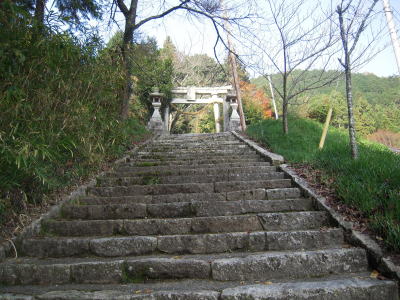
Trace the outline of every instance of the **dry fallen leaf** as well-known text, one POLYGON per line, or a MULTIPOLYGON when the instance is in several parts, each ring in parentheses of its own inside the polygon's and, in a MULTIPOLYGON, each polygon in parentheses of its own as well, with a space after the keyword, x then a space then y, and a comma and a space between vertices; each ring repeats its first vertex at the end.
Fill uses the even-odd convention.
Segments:
POLYGON ((375 279, 378 278, 379 274, 379 272, 375 270, 373 270, 370 275, 370 277, 375 279))

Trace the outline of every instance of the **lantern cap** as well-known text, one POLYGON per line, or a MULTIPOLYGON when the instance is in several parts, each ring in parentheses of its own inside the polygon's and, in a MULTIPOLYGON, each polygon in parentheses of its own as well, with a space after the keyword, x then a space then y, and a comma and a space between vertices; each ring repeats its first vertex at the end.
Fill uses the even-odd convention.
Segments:
POLYGON ((163 97, 164 95, 164 94, 159 92, 159 88, 157 87, 153 87, 152 89, 152 93, 150 93, 150 96, 153 97, 163 97))
POLYGON ((229 90, 226 96, 226 99, 229 101, 236 100, 237 96, 235 92, 233 90, 229 90))

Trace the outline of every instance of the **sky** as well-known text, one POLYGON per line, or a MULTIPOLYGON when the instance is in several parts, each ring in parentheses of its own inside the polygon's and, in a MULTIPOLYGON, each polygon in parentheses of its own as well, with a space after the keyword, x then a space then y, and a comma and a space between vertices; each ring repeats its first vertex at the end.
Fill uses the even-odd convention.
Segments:
MULTIPOLYGON (((141 31, 150 36, 155 37, 160 47, 162 47, 163 43, 167 36, 170 36, 178 50, 186 54, 206 54, 214 58, 214 46, 216 39, 216 33, 210 22, 197 20, 193 18, 189 18, 183 13, 175 13, 159 21, 153 21, 148 23, 141 27, 141 31)), ((372 60, 356 72, 364 72, 373 73, 379 76, 385 77, 395 75, 399 75, 393 50, 388 33, 385 38, 380 42, 387 47, 384 50, 375 56, 372 60)), ((400 27, 400 0, 391 0, 391 5, 394 12, 396 27, 399 31, 400 27)), ((112 30, 109 30, 103 34, 106 41, 118 28, 115 25, 112 30)), ((221 46, 218 52, 219 58, 223 60, 224 54, 221 46)), ((257 76, 257 73, 249 70, 252 76, 257 76)), ((383 10, 382 3, 378 2, 378 7, 383 10)), ((384 19, 384 23, 386 26, 386 19, 384 19)), ((120 20, 124 20, 121 15, 120 20)))

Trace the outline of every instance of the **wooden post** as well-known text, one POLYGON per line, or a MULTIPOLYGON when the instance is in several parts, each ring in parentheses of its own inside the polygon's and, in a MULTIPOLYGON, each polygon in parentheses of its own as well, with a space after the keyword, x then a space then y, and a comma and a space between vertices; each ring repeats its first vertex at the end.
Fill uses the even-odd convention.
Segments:
POLYGON ((234 89, 235 87, 236 92, 239 111, 242 131, 246 131, 246 126, 243 109, 241 96, 240 85, 237 69, 237 65, 236 58, 233 52, 233 48, 230 41, 229 32, 228 34, 228 45, 230 53, 229 54, 229 59, 231 66, 233 77, 234 89))
POLYGON ((276 105, 275 99, 274 92, 272 84, 271 76, 269 75, 267 75, 267 78, 268 80, 271 93, 271 94, 273 105, 275 117, 276 120, 278 120, 278 115, 276 105))
POLYGON ((330 107, 327 115, 326 122, 325 122, 322 134, 319 145, 319 148, 320 150, 323 149, 327 133, 329 127, 330 119, 331 121, 332 111, 333 111, 331 107, 330 107))
MULTIPOLYGON (((240 87, 240 83, 237 70, 237 65, 236 58, 234 54, 234 48, 231 41, 230 36, 230 28, 228 20, 228 16, 226 15, 225 17, 224 28, 227 34, 228 55, 228 60, 231 66, 233 78, 233 85, 236 91, 237 101, 240 116, 241 130, 244 131, 246 130, 246 126, 243 108, 240 87)), ((223 6, 223 0, 220 0, 220 4, 222 8, 223 6)))

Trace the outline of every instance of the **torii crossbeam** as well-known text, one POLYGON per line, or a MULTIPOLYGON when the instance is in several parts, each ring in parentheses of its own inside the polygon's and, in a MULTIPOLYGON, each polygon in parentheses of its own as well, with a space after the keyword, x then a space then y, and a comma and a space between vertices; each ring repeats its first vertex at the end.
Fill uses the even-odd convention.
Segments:
MULTIPOLYGON (((237 109, 236 96, 232 93, 233 87, 231 86, 222 86, 218 87, 178 87, 171 90, 172 95, 171 104, 206 104, 213 103, 214 115, 216 126, 216 132, 221 132, 220 115, 219 104, 222 104, 223 109, 224 123, 223 131, 236 130, 240 130, 240 125, 239 116, 236 109, 237 109), (229 108, 232 107, 232 113, 229 117, 229 108)), ((153 106, 155 110, 151 119, 150 119, 148 127, 153 130, 160 131, 160 116, 159 112, 160 94, 156 92, 151 94, 153 106), (153 127, 154 125, 158 128, 157 129, 153 127)), ((170 109, 168 105, 165 110, 162 130, 164 133, 169 132, 169 119, 170 109)))

